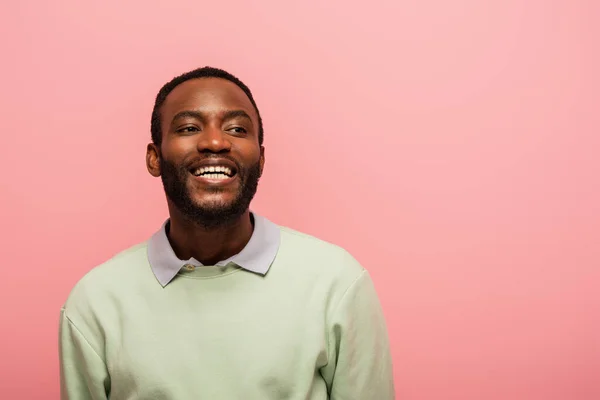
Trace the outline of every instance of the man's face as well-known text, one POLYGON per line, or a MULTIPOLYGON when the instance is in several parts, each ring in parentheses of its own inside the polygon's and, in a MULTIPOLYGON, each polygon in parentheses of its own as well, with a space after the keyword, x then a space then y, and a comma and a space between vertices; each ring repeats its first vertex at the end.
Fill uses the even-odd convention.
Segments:
POLYGON ((148 147, 147 161, 150 174, 161 177, 166 194, 171 203, 189 220, 207 227, 215 227, 234 221, 246 211, 255 194, 264 163, 264 149, 258 144, 258 116, 252 104, 244 92, 232 82, 217 78, 201 78, 187 81, 176 87, 167 97, 161 108, 162 143, 159 150, 152 143, 148 147))

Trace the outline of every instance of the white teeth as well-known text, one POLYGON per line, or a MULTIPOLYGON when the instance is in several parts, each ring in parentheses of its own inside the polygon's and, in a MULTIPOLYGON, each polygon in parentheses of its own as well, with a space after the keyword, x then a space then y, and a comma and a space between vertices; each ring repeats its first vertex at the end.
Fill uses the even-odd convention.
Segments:
POLYGON ((227 167, 223 166, 206 166, 208 167, 203 167, 195 169, 193 172, 196 176, 215 173, 219 173, 227 175, 227 177, 229 177, 233 175, 231 169, 227 167))
POLYGON ((225 179, 229 178, 228 176, 224 174, 214 173, 203 174, 202 176, 209 179, 225 179))
POLYGON ((192 171, 195 176, 204 176, 208 178, 215 179, 225 179, 231 177, 233 174, 231 169, 227 167, 223 166, 208 166, 204 167, 200 167, 192 171))

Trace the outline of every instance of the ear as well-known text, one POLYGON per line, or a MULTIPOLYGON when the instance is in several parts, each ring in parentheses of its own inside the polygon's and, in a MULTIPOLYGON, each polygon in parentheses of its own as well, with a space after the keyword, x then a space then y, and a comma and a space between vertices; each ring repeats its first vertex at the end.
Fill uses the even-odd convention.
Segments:
POLYGON ((262 176, 263 171, 265 162, 265 150, 264 146, 261 145, 260 148, 260 161, 259 159, 260 167, 260 175, 262 176))
POLYGON ((158 177, 161 175, 160 164, 160 148, 153 143, 149 143, 147 147, 146 160, 146 165, 149 173, 154 177, 158 177))

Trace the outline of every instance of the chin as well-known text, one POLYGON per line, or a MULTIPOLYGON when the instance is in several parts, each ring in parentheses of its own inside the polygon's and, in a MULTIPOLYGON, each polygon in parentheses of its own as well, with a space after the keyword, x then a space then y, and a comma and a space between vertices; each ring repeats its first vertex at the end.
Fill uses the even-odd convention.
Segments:
POLYGON ((219 199, 198 199, 194 201, 194 205, 199 209, 205 210, 209 212, 216 212, 223 211, 229 209, 232 203, 228 201, 224 201, 219 199))
POLYGON ((235 201, 236 197, 234 193, 219 192, 215 193, 203 193, 192 197, 194 204, 202 208, 226 208, 232 205, 235 201))

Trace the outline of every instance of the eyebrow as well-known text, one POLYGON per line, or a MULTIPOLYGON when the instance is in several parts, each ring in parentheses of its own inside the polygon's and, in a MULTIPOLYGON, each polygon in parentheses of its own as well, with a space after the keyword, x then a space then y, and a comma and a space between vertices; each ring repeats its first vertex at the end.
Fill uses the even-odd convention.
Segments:
MULTIPOLYGON (((194 118, 200 120, 204 122, 206 119, 205 115, 201 112, 197 111, 188 110, 182 111, 176 114, 172 119, 172 123, 180 119, 187 118, 194 118)), ((224 113, 222 117, 223 120, 228 120, 236 118, 244 118, 252 122, 252 118, 250 117, 248 113, 243 110, 229 110, 224 113)))
POLYGON ((172 123, 179 119, 188 118, 193 118, 198 119, 204 121, 204 116, 202 113, 195 111, 182 111, 178 113, 172 118, 172 123))

